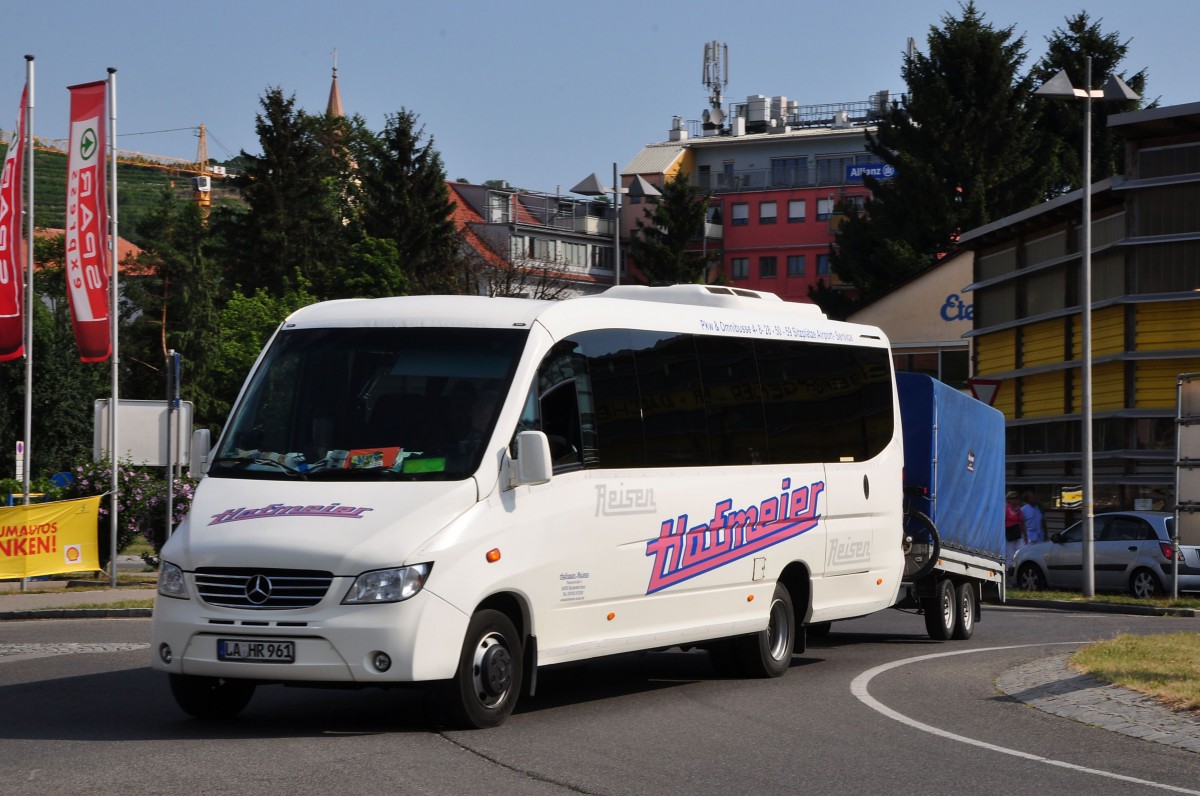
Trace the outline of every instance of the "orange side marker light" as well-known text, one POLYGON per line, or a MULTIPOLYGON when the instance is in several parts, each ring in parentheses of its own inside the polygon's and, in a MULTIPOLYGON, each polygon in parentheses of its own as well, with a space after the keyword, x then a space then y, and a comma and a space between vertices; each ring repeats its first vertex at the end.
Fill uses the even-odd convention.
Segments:
POLYGON ((486 559, 488 563, 494 563, 498 562, 501 558, 501 554, 498 548, 493 548, 486 553, 486 559))

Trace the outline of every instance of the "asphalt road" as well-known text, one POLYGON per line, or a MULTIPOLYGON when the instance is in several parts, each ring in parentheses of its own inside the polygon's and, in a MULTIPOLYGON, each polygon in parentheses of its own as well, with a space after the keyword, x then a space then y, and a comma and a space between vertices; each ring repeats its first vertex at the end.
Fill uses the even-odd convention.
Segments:
POLYGON ((988 606, 972 641, 937 643, 926 638, 921 618, 894 611, 836 625, 828 637, 813 643, 781 680, 724 679, 714 675, 705 653, 672 651, 625 656, 541 674, 537 698, 525 702, 501 729, 471 732, 442 730, 424 691, 337 691, 262 687, 239 720, 210 723, 188 719, 174 706, 163 676, 148 669, 148 619, 13 621, 0 624, 0 780, 5 794, 323 794, 357 792, 441 794, 748 794, 845 793, 1132 794, 1166 792, 1200 793, 1200 754, 1136 739, 1039 711, 996 689, 995 679, 1016 667, 1118 632, 1151 633, 1200 629, 1200 619, 1074 613, 988 606))

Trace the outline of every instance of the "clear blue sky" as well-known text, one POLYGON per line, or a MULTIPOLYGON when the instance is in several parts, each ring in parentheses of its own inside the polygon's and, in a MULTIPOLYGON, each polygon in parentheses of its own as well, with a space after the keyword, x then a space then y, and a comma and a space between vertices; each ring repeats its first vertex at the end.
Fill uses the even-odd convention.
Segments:
MULTIPOLYGON (((730 48, 726 103, 754 94, 783 95, 804 104, 865 100, 877 90, 904 91, 899 71, 908 36, 923 50, 929 29, 960 6, 955 0, 865 0, 817 3, 794 0, 612 0, 608 2, 441 0, 291 0, 206 0, 192 3, 134 0, 89 3, 42 0, 7 3, 0 30, 0 127, 12 129, 25 72, 25 53, 36 56, 36 135, 52 139, 67 136, 67 85, 105 79, 107 67, 117 68, 119 148, 194 159, 198 140, 190 128, 207 125, 210 156, 223 159, 240 151, 259 152, 253 121, 266 88, 278 85, 312 113, 325 109, 335 47, 338 53, 339 81, 346 112, 361 114, 374 131, 383 128, 385 114, 404 107, 416 112, 441 153, 450 179, 506 179, 513 185, 548 192, 567 189, 592 172, 609 175, 614 161, 624 166, 645 143, 666 139, 672 116, 697 120, 707 101, 701 79, 704 42, 718 39, 730 48)), ((1124 66, 1129 73, 1149 69, 1148 96, 1168 105, 1200 101, 1195 35, 1200 28, 1200 3, 1187 0, 977 0, 990 23, 1024 34, 1031 62, 1043 55, 1046 37, 1081 8, 1132 43, 1124 66)))

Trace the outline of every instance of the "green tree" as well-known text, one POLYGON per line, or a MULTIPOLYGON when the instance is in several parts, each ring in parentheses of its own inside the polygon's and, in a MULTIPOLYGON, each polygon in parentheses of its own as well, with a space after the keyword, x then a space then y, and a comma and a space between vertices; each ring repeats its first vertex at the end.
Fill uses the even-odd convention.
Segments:
POLYGON ((128 386, 122 385, 123 397, 160 399, 164 396, 165 380, 164 362, 168 351, 175 350, 182 356, 184 375, 181 381, 181 396, 194 404, 197 422, 207 423, 221 419, 213 414, 229 400, 213 396, 205 382, 206 366, 214 354, 218 339, 218 308, 221 302, 219 268, 211 255, 212 243, 198 205, 181 200, 171 191, 164 191, 158 204, 149 211, 137 228, 144 242, 134 270, 139 274, 126 278, 124 291, 126 304, 136 312, 121 340, 122 363, 129 366, 128 386))
MULTIPOLYGON (((234 291, 220 314, 220 337, 211 362, 207 363, 208 370, 207 381, 212 385, 211 392, 218 402, 214 415, 223 421, 230 411, 232 403, 253 364, 266 343, 285 318, 293 311, 316 301, 316 297, 302 286, 277 296, 260 287, 249 295, 234 291)), ((210 428, 216 431, 216 423, 209 423, 210 428)))
POLYGON ((644 219, 638 219, 629 244, 630 257, 647 285, 664 285, 702 282, 711 256, 694 248, 693 243, 702 238, 709 201, 709 194, 692 184, 687 175, 681 172, 666 182, 656 204, 643 210, 644 219))
POLYGON ((431 138, 423 143, 425 128, 418 126, 418 115, 402 108, 398 113, 388 115, 384 131, 373 138, 363 137, 364 147, 358 158, 362 187, 364 227, 369 236, 394 241, 397 261, 406 276, 408 290, 420 294, 457 292, 461 289, 450 265, 457 253, 459 241, 453 216, 454 204, 451 200, 441 157, 431 138))
MULTIPOLYGON (((1064 68, 1074 86, 1083 87, 1086 69, 1085 58, 1092 56, 1092 89, 1100 89, 1111 75, 1119 76, 1137 93, 1144 96, 1148 70, 1143 69, 1129 76, 1121 70, 1121 63, 1127 56, 1129 40, 1122 41, 1117 32, 1103 33, 1099 20, 1092 22, 1086 10, 1066 19, 1066 28, 1057 28, 1047 39, 1047 52, 1031 70, 1031 83, 1038 87, 1064 68)), ((1048 187, 1046 199, 1082 187, 1083 102, 1033 96, 1032 104, 1039 114, 1035 127, 1054 142, 1057 167, 1055 178, 1048 187)), ((1123 171, 1124 142, 1106 124, 1110 115, 1138 110, 1142 103, 1136 100, 1122 102, 1112 101, 1092 102, 1092 181, 1098 181, 1123 171)))
POLYGON ((937 256, 951 249, 958 233, 1032 205, 1042 197, 1053 174, 1052 148, 1034 128, 1036 113, 1028 101, 1032 90, 1031 79, 1019 72, 1026 57, 1023 37, 1014 37, 1014 27, 995 28, 971 1, 960 7, 960 16, 944 15, 941 27, 932 27, 927 40, 928 52, 905 57, 902 73, 909 92, 891 106, 874 134, 867 134, 867 149, 878 159, 894 167, 896 176, 886 181, 864 180, 873 195, 861 215, 850 214, 838 230, 832 266, 836 273, 868 299, 928 268, 937 256))
POLYGON ((244 170, 233 180, 245 200, 246 209, 223 208, 214 215, 214 223, 226 245, 223 260, 230 269, 230 280, 251 291, 260 287, 279 292, 306 283, 320 295, 336 284, 348 245, 343 203, 347 181, 337 131, 346 129, 341 121, 307 114, 296 108, 294 96, 284 96, 280 88, 271 88, 261 100, 262 111, 256 116, 256 130, 262 149, 262 155, 240 154, 244 170))

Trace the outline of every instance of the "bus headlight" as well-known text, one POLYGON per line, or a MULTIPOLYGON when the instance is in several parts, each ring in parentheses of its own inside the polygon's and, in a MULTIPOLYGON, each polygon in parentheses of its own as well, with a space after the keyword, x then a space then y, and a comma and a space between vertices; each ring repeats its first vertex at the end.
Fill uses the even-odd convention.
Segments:
POLYGON ((182 569, 176 565, 163 561, 160 566, 158 577, 158 594, 168 597, 179 599, 188 599, 187 588, 182 569))
POLYGON ((342 604, 359 604, 398 602, 411 598, 423 588, 432 564, 425 563, 403 567, 365 572, 357 577, 343 600, 342 604))

